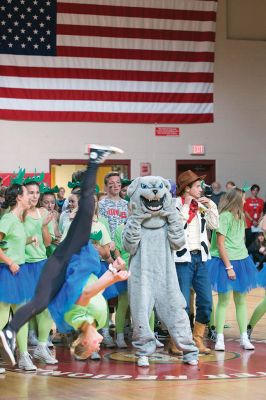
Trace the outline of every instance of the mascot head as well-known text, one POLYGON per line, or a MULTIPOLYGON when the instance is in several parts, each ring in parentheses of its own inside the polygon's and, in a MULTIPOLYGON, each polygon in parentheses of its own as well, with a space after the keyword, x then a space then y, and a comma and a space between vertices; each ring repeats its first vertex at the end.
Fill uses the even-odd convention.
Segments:
POLYGON ((168 180, 158 176, 146 176, 137 178, 132 182, 128 188, 127 193, 130 199, 130 203, 135 204, 136 210, 139 214, 147 213, 151 215, 151 218, 144 221, 143 226, 147 228, 158 228, 163 226, 166 222, 165 217, 160 217, 160 212, 165 209, 170 207, 172 203, 172 197, 170 191, 171 186, 168 180))

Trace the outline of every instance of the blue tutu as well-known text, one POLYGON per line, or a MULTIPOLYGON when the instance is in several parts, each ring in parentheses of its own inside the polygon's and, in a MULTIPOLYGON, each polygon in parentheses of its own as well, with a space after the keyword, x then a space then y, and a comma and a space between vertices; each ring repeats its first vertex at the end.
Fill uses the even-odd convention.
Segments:
MULTIPOLYGON (((108 287, 104 290, 103 295, 106 300, 109 300, 114 298, 118 296, 118 295, 127 291, 127 281, 120 281, 122 282, 117 282, 108 287)), ((108 269, 109 264, 107 262, 103 261, 101 261, 101 271, 99 277, 103 275, 108 269)))
POLYGON ((88 281, 89 277, 92 273, 99 277, 101 269, 99 257, 98 253, 92 244, 88 243, 87 245, 83 246, 79 253, 72 256, 68 265, 66 275, 65 282, 60 291, 52 301, 48 308, 58 328, 59 332, 66 333, 73 331, 73 328, 64 321, 64 315, 80 297, 84 288, 88 281))
POLYGON ((127 292, 128 288, 128 286, 127 279, 126 281, 122 281, 115 283, 115 285, 119 295, 123 293, 127 292))
POLYGON ((261 271, 257 271, 257 280, 258 286, 266 289, 266 263, 264 263, 264 265, 261 271))
POLYGON ((232 260, 230 261, 234 268, 236 276, 236 280, 230 280, 229 278, 223 262, 220 258, 214 257, 206 262, 209 270, 211 284, 213 290, 219 293, 225 293, 230 291, 234 291, 242 293, 248 292, 257 286, 256 273, 256 269, 255 265, 250 256, 246 258, 241 260, 232 260))
POLYGON ((25 264, 27 265, 33 281, 35 284, 34 291, 38 282, 44 266, 46 263, 47 259, 45 259, 37 262, 27 263, 25 264))
POLYGON ((6 264, 0 263, 0 302, 3 302, 13 304, 21 304, 26 302, 30 300, 34 293, 35 288, 33 279, 27 264, 21 264, 19 272, 13 275, 9 268, 6 264))

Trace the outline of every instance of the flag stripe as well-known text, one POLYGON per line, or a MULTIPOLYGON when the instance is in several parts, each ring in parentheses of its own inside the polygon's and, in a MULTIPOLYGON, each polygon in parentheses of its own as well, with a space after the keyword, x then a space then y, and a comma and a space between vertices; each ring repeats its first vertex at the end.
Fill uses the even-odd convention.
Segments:
POLYGON ((213 122, 213 113, 203 114, 169 114, 165 113, 159 114, 122 113, 111 113, 103 112, 105 113, 75 112, 56 112, 39 111, 15 110, 1 109, 0 114, 1 118, 10 120, 17 119, 15 120, 34 121, 48 121, 89 122, 122 123, 124 122, 129 123, 158 123, 158 121, 161 123, 176 124, 180 123, 184 124, 197 122, 198 123, 209 123, 213 122))
MULTIPOLYGON (((218 0, 178 0, 178 5, 179 9, 188 10, 192 10, 190 9, 201 11, 213 11, 214 7, 218 0)), ((159 9, 163 8, 168 9, 175 9, 177 4, 177 0, 167 0, 166 2, 162 0, 145 0, 145 7, 159 8, 159 9)), ((118 7, 130 6, 139 7, 143 7, 143 0, 115 0, 115 5, 118 7)), ((67 4, 65 3, 78 4, 84 4, 84 0, 58 0, 58 3, 62 3, 67 4)), ((113 2, 110 0, 102 0, 99 2, 103 5, 109 5, 113 2)), ((86 0, 86 4, 95 4, 95 0, 86 0)))
MULTIPOLYGON (((211 103, 159 103, 139 102, 132 103, 132 102, 98 101, 83 100, 81 101, 78 100, 74 102, 75 106, 74 111, 91 112, 106 112, 123 113, 130 112, 154 114, 164 113, 177 113, 184 114, 189 113, 200 114, 204 112, 207 113, 211 112, 213 107, 211 103)), ((0 109, 4 109, 8 105, 8 109, 34 110, 36 111, 41 109, 45 111, 69 111, 73 110, 73 102, 66 100, 46 100, 24 99, 15 99, 11 98, 7 99, 0 98, 0 109)))
POLYGON ((130 39, 126 32, 122 32, 128 29, 123 29, 118 32, 118 29, 114 29, 114 33, 112 36, 112 28, 100 28, 100 32, 98 27, 78 26, 74 25, 65 27, 63 24, 63 34, 61 31, 59 25, 57 45, 62 45, 104 47, 108 47, 129 48, 138 48, 166 50, 180 50, 195 51, 195 47, 199 51, 210 50, 210 47, 213 51, 214 32, 211 32, 212 38, 209 38, 209 32, 204 32, 199 34, 196 32, 174 32, 176 37, 173 36, 171 31, 168 35, 172 39, 167 39, 160 34, 168 31, 149 31, 145 29, 148 33, 152 33, 152 35, 147 35, 147 38, 139 33, 140 29, 136 29, 136 34, 132 33, 132 37, 130 39), (195 44, 196 41, 200 41, 200 43, 195 44), (88 31, 89 32, 83 32, 83 30, 88 31), (150 38, 149 36, 155 36, 150 38))
POLYGON ((46 78, 33 78, 23 77, 19 78, 15 77, 4 77, 1 82, 1 87, 11 88, 13 87, 18 88, 60 90, 64 89, 73 90, 87 90, 108 91, 127 92, 166 93, 212 93, 213 89, 213 83, 183 82, 156 82, 134 81, 96 80, 74 79, 66 78, 68 79, 46 78))
POLYGON ((121 17, 94 15, 79 15, 71 14, 59 14, 57 16, 57 23, 61 26, 81 26, 108 27, 114 30, 116 29, 127 28, 130 30, 134 29, 137 35, 137 30, 141 30, 146 31, 150 30, 155 31, 171 31, 174 33, 175 31, 210 32, 215 32, 215 21, 197 21, 177 20, 173 20, 163 19, 165 20, 152 19, 134 18, 125 16, 121 17))
MULTIPOLYGON (((200 72, 213 72, 213 63, 205 62, 200 62, 196 63, 190 62, 168 62, 140 60, 124 60, 92 58, 87 59, 85 58, 80 58, 52 57, 47 57, 29 56, 26 58, 23 56, 15 56, 16 66, 30 66, 56 68, 63 68, 67 66, 71 69, 107 69, 114 70, 121 69, 125 71, 129 70, 136 71, 150 71, 173 72, 186 72, 190 71, 191 73, 200 72)), ((14 55, 6 55, 1 60, 1 64, 7 66, 14 64, 14 55)))
POLYGON ((130 71, 116 70, 78 69, 60 68, 42 68, 7 66, 2 66, 1 73, 4 76, 36 77, 41 78, 60 78, 93 79, 139 81, 177 82, 213 82, 213 73, 192 73, 182 72, 180 73, 174 72, 130 71))
POLYGON ((56 90, 58 91, 43 89, 44 90, 35 89, 27 90, 29 89, 11 88, 0 88, 0 97, 13 98, 41 99, 58 100, 81 100, 114 101, 150 102, 185 103, 213 103, 213 93, 156 93, 134 92, 109 92, 95 91, 65 90, 56 90))
POLYGON ((58 13, 76 14, 80 14, 84 15, 88 14, 93 15, 98 15, 117 16, 121 17, 125 16, 145 18, 168 19, 178 20, 182 19, 186 20, 207 21, 216 21, 216 13, 213 11, 203 11, 185 10, 171 9, 146 7, 125 7, 127 6, 120 7, 116 5, 115 6, 111 5, 111 6, 100 4, 101 5, 93 4, 73 4, 69 3, 59 2, 57 8, 58 13))
POLYGON ((58 56, 73 57, 88 57, 120 59, 137 59, 169 61, 187 61, 200 62, 205 61, 214 62, 214 54, 211 52, 188 52, 184 51, 174 52, 166 51, 146 50, 136 49, 138 50, 130 49, 98 48, 89 47, 85 48, 79 47, 75 47, 57 46, 57 52, 58 56))

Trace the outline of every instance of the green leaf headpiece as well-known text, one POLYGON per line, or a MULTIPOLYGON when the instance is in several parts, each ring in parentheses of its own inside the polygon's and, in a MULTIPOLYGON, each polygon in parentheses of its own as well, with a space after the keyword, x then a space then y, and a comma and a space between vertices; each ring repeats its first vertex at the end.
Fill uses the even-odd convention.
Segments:
POLYGON ((76 181, 72 182, 68 182, 68 188, 72 189, 72 190, 81 186, 81 182, 79 181, 76 181))
POLYGON ((23 184, 26 185, 28 184, 39 183, 43 182, 45 175, 43 171, 40 175, 36 175, 36 170, 35 168, 34 176, 30 177, 28 177, 24 180, 23 184))
POLYGON ((59 189, 57 185, 52 188, 50 188, 50 187, 46 185, 42 182, 40 185, 39 190, 40 188, 40 193, 45 194, 54 194, 59 192, 59 189))
MULTIPOLYGON (((79 181, 75 181, 73 182, 68 182, 68 187, 73 190, 74 189, 79 188, 81 186, 81 182, 79 181)), ((99 192, 99 187, 96 183, 95 189, 95 193, 98 194, 99 192)))
POLYGON ((90 239, 94 241, 99 241, 101 240, 103 235, 102 236, 102 232, 101 230, 97 232, 95 232, 90 234, 90 239))
POLYGON ((11 184, 14 184, 23 185, 24 182, 23 181, 25 174, 25 167, 24 169, 20 168, 19 169, 19 170, 16 176, 12 178, 11 179, 11 184))
POLYGON ((129 186, 133 181, 134 180, 126 179, 121 179, 121 186, 122 188, 126 186, 129 186))

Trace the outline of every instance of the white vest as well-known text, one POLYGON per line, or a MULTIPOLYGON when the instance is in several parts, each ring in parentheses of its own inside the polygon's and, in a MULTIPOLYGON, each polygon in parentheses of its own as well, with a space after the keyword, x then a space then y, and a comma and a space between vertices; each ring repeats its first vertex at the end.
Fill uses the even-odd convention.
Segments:
MULTIPOLYGON (((207 222, 204 214, 201 214, 198 210, 197 215, 200 229, 199 236, 200 234, 201 253, 201 257, 203 262, 210 258, 209 247, 209 243, 207 235, 207 230, 206 228, 207 222)), ((187 222, 184 222, 185 245, 177 251, 174 251, 174 258, 175 262, 191 262, 191 255, 189 250, 188 241, 188 231, 187 226, 188 226, 187 222)), ((181 210, 183 206, 182 201, 179 196, 176 200, 176 207, 178 211, 182 211, 181 210)))

